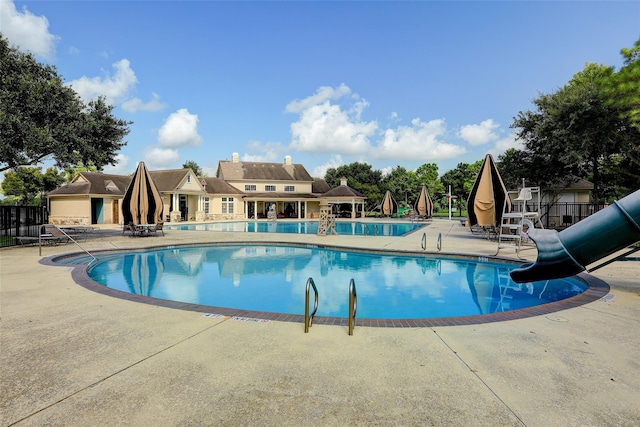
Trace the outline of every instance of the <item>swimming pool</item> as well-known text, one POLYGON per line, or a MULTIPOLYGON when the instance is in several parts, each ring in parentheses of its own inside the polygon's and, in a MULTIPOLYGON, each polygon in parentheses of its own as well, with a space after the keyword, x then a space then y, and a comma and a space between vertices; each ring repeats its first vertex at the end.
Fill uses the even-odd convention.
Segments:
MULTIPOLYGON (((155 301, 174 301, 213 313, 235 311, 249 312, 258 317, 266 313, 300 316, 304 311, 305 282, 312 277, 318 289, 320 302, 316 318, 346 318, 348 310, 348 285, 352 277, 358 286, 358 319, 436 319, 473 317, 525 310, 577 298, 589 288, 582 279, 572 278, 516 285, 509 277, 509 271, 520 264, 480 258, 437 258, 416 254, 406 254, 318 247, 313 245, 228 245, 186 246, 99 255, 99 261, 86 270, 89 278, 104 287, 117 291, 151 298, 155 301)), ((77 258, 64 263, 83 262, 77 258)), ((544 309, 531 314, 544 313, 544 309)))
MULTIPOLYGON (((317 234, 318 230, 318 221, 250 221, 222 222, 195 224, 187 224, 165 225, 166 229, 228 232, 256 232, 307 234, 317 234)), ((379 223, 352 221, 337 221, 335 225, 336 234, 342 235, 398 236, 402 236, 417 230, 425 226, 425 223, 377 222, 379 223)))

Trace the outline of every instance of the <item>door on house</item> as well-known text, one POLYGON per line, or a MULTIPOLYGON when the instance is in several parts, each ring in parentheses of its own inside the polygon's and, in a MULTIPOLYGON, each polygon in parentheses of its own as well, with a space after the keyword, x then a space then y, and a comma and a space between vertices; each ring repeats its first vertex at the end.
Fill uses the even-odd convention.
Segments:
POLYGON ((91 224, 102 224, 104 221, 103 202, 103 198, 91 198, 91 224))
POLYGON ((181 213, 181 217, 184 222, 188 219, 188 212, 187 195, 179 195, 179 209, 181 213))
POLYGON ((111 219, 112 217, 111 223, 114 224, 119 224, 119 219, 120 213, 119 204, 117 200, 113 200, 111 203, 111 219))

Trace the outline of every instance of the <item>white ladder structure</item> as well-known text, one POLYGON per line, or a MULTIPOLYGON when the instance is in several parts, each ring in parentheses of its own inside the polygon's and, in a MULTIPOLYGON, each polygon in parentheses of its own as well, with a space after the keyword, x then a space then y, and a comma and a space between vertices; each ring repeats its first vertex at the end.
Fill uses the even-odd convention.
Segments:
POLYGON ((522 232, 524 216, 523 212, 511 213, 505 212, 507 204, 505 200, 501 221, 498 232, 498 248, 496 255, 500 252, 501 249, 514 249, 518 257, 520 258, 520 252, 522 241, 522 232))

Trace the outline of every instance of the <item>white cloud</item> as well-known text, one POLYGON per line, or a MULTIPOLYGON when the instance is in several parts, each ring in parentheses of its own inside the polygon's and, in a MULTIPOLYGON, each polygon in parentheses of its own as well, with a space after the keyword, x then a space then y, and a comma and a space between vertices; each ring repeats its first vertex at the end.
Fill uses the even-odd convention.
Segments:
POLYGON ((180 161, 180 156, 177 150, 168 148, 152 147, 145 152, 145 162, 149 169, 165 169, 174 165, 180 161))
POLYGON ((288 112, 297 113, 302 113, 306 110, 316 105, 324 103, 326 101, 333 99, 338 99, 346 95, 351 94, 351 89, 344 84, 341 84, 338 88, 334 88, 327 86, 323 86, 318 89, 315 94, 308 97, 302 100, 296 100, 291 102, 287 105, 285 110, 288 112))
POLYGON ((516 139, 515 134, 512 133, 506 137, 496 141, 494 147, 490 152, 496 158, 499 154, 503 154, 507 149, 514 148, 518 150, 522 150, 525 148, 523 142, 516 139))
POLYGON ((103 171, 108 174, 125 175, 129 174, 133 171, 128 170, 129 162, 129 157, 121 153, 116 155, 116 162, 117 162, 115 166, 108 165, 104 167, 103 171))
POLYGON ((493 131, 499 128, 499 124, 494 123, 493 119, 487 119, 478 124, 466 125, 461 128, 458 134, 461 138, 471 145, 475 146, 485 144, 489 142, 494 141, 498 138, 498 135, 493 131))
POLYGON ((133 113, 140 111, 158 111, 164 109, 167 105, 160 102, 160 97, 156 93, 152 93, 152 99, 145 104, 140 98, 134 98, 130 100, 126 101, 122 103, 122 108, 126 111, 133 113))
POLYGON ((282 154, 288 149, 278 142, 268 142, 263 144, 258 141, 250 141, 247 148, 253 154, 245 153, 242 157, 241 161, 252 162, 276 162, 279 160, 283 160, 282 154))
POLYGON ((311 173, 312 177, 323 178, 325 177, 326 173, 329 168, 337 168, 345 164, 341 156, 338 154, 332 156, 327 162, 321 165, 315 167, 311 173))
POLYGON ((361 113, 369 104, 364 100, 355 101, 346 111, 339 105, 331 103, 331 99, 338 99, 351 93, 350 89, 344 84, 337 88, 322 87, 313 95, 300 101, 294 101, 287 106, 286 111, 299 113, 299 119, 290 126, 292 137, 290 148, 304 152, 334 152, 338 151, 347 154, 358 154, 367 152, 371 146, 369 138, 374 135, 378 127, 376 122, 365 122, 360 120, 361 113))
POLYGON ((130 91, 135 87, 137 80, 134 71, 130 68, 130 63, 127 59, 123 59, 111 65, 115 70, 115 74, 112 76, 107 73, 102 77, 88 77, 84 76, 76 80, 70 82, 69 84, 80 96, 86 102, 95 99, 100 96, 105 96, 107 104, 114 105, 127 98, 130 91))
POLYGON ((169 116, 158 132, 158 142, 161 147, 168 148, 177 148, 187 146, 196 146, 202 144, 202 138, 198 133, 198 115, 189 113, 189 110, 183 108, 169 115, 169 116))
POLYGON ((383 177, 388 176, 390 175, 394 167, 395 166, 389 166, 381 168, 380 169, 381 173, 383 177))
MULTIPOLYGON (((410 126, 400 126, 396 128, 380 129, 376 121, 363 121, 361 117, 363 112, 369 105, 366 100, 361 99, 356 95, 351 95, 351 90, 344 84, 336 88, 321 87, 310 97, 292 102, 286 107, 286 111, 299 114, 298 120, 290 125, 291 129, 292 139, 289 149, 305 152, 329 152, 352 156, 365 155, 369 158, 420 161, 434 161, 453 158, 466 152, 463 146, 445 142, 442 138, 446 133, 446 127, 443 119, 425 122, 418 118, 414 119, 410 126), (350 104, 345 105, 337 103, 350 94, 350 104), (376 141, 372 139, 382 130, 382 138, 376 141)), ((392 112, 389 117, 393 121, 400 121, 397 112, 392 112)), ((322 173, 322 165, 313 172, 322 173)))
POLYGON ((444 119, 438 119, 425 122, 417 118, 411 121, 411 126, 400 126, 395 129, 387 129, 381 141, 374 149, 372 154, 378 159, 393 159, 419 161, 435 161, 453 158, 466 152, 464 147, 444 142, 439 139, 447 132, 444 119))
POLYGON ((46 17, 42 16, 37 16, 32 13, 24 5, 21 11, 17 10, 13 1, 0 0, 0 28, 4 36, 9 40, 11 44, 16 46, 22 51, 28 51, 37 56, 48 59, 52 59, 55 51, 55 42, 57 37, 49 32, 49 23, 46 17))

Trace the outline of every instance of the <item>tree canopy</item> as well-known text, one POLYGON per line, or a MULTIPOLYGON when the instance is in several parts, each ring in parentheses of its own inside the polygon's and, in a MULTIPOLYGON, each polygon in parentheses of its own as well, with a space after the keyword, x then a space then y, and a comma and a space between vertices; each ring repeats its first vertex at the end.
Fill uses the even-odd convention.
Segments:
POLYGON ((325 175, 325 181, 332 187, 339 185, 342 177, 346 178, 349 186, 362 193, 367 197, 369 206, 373 208, 381 203, 384 194, 388 189, 401 205, 412 206, 421 191, 422 185, 426 185, 434 201, 445 192, 438 175, 438 166, 434 163, 423 164, 414 171, 409 171, 401 166, 394 167, 390 174, 385 175, 379 170, 374 170, 370 164, 355 162, 348 165, 328 169, 325 175))
POLYGON ((325 180, 332 188, 340 185, 341 178, 347 178, 347 184, 352 188, 367 196, 370 203, 379 203, 382 199, 383 195, 379 187, 382 177, 381 171, 377 170, 373 170, 370 164, 355 162, 348 165, 343 165, 336 168, 329 168, 325 174, 325 180))
POLYGON ((624 59, 624 65, 618 72, 611 75, 609 79, 605 82, 605 95, 609 104, 615 106, 620 109, 621 113, 629 122, 633 126, 640 129, 640 39, 637 40, 632 48, 622 48, 621 53, 624 59))
POLYGON ((203 176, 203 171, 201 167, 194 161, 190 160, 185 162, 182 166, 183 168, 188 169, 192 169, 196 176, 201 177, 203 176))
POLYGON ((117 152, 127 143, 122 140, 129 132, 128 125, 132 123, 118 119, 112 115, 113 106, 107 105, 103 97, 85 104, 73 89, 65 85, 53 66, 38 63, 31 54, 23 53, 10 46, 7 39, 0 35, 0 172, 23 166, 33 166, 47 159, 54 159, 60 169, 79 163, 95 165, 98 170, 108 164, 115 165, 117 152))
POLYGON ((459 163, 456 168, 449 171, 442 175, 441 180, 445 188, 451 187, 452 196, 456 196, 456 200, 455 204, 458 210, 459 215, 461 216, 463 207, 464 207, 474 184, 481 167, 484 159, 481 159, 472 164, 464 163, 459 163))
POLYGON ((48 167, 44 175, 40 167, 19 167, 5 173, 1 186, 3 194, 6 196, 3 200, 3 204, 41 205, 44 194, 55 189, 65 181, 64 174, 52 167, 48 167))
POLYGON ((615 198, 629 189, 619 187, 625 182, 631 186, 640 179, 640 164, 637 154, 640 134, 638 129, 630 125, 628 116, 620 106, 610 102, 611 93, 607 89, 614 73, 613 67, 588 63, 582 72, 576 73, 570 81, 556 92, 551 94, 543 94, 534 100, 535 111, 520 112, 512 125, 518 138, 524 141, 526 155, 519 156, 531 172, 527 178, 538 185, 567 181, 575 177, 585 178, 594 183, 593 198, 597 201, 605 201, 615 198))

